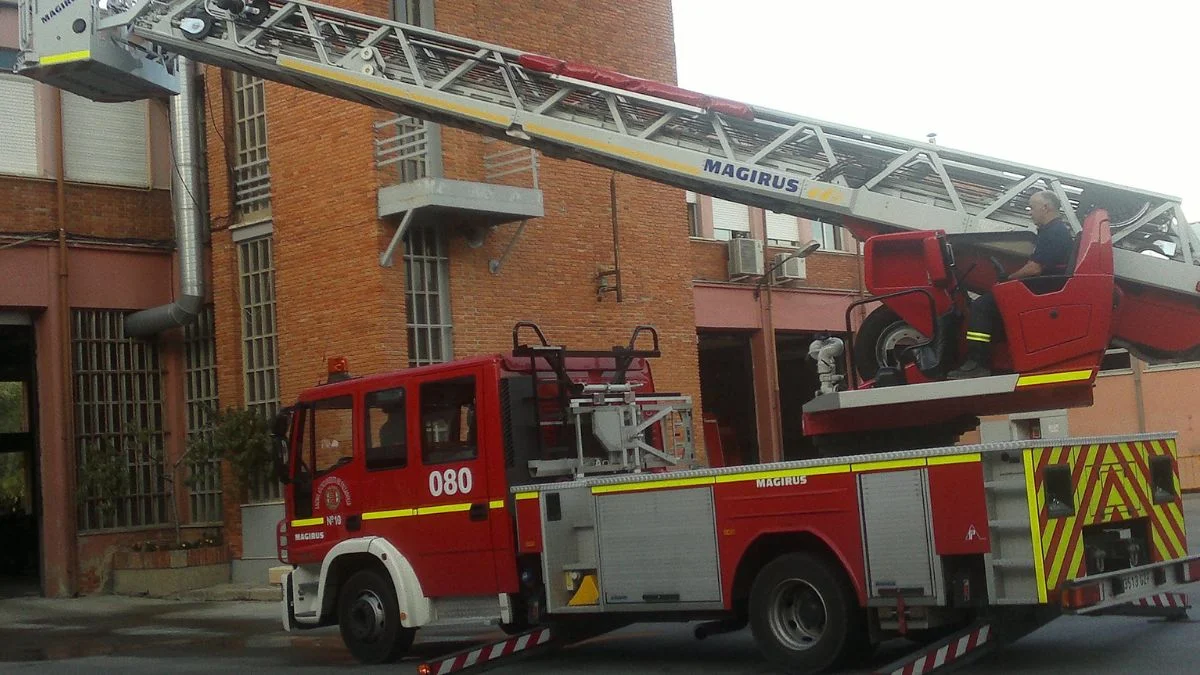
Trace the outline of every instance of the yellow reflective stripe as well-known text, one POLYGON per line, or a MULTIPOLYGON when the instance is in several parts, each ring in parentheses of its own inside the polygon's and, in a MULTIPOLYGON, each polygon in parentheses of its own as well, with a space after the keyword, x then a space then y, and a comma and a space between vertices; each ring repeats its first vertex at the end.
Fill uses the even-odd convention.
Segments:
POLYGON ((1036 487, 1034 475, 1033 452, 1023 452, 1027 498, 1029 512, 1033 558, 1039 603, 1047 602, 1047 590, 1044 565, 1044 553, 1042 549, 1042 542, 1036 487))
POLYGON ((539 494, 538 492, 524 492, 522 493, 517 493, 515 497, 516 500, 519 501, 529 500, 538 498, 539 494))
POLYGON ((992 337, 988 334, 971 332, 967 332, 966 337, 967 341, 990 342, 991 338, 992 337))
POLYGON ((374 520, 416 516, 416 510, 412 509, 400 509, 398 510, 393 510, 363 513, 362 518, 365 520, 374 520))
POLYGON ((1068 371, 1053 373, 1034 375, 1026 375, 1020 376, 1016 386, 1030 386, 1044 384, 1050 384, 1085 380, 1090 378, 1093 372, 1092 370, 1082 370, 1078 371, 1068 371))
POLYGON ((75 51, 46 56, 40 58, 39 63, 44 66, 90 59, 90 50, 75 51))
POLYGON ((305 62, 295 58, 281 55, 277 59, 278 65, 286 69, 298 71, 361 88, 427 105, 434 108, 456 112, 468 116, 506 126, 511 122, 508 116, 487 111, 471 106, 454 103, 430 96, 410 91, 387 80, 343 72, 338 69, 305 62))
POLYGON ((417 509, 417 515, 429 515, 451 513, 469 511, 472 505, 468 503, 441 505, 437 506, 421 507, 417 509))
POLYGON ((847 473, 851 470, 849 465, 838 465, 834 466, 824 466, 801 469, 794 469, 726 475, 717 476, 714 480, 718 483, 730 483, 779 478, 843 473, 847 473))
POLYGON ((968 454, 932 457, 928 458, 927 462, 930 466, 966 463, 981 462, 981 453, 972 453, 968 454))
POLYGON ((916 459, 909 459, 878 461, 874 462, 857 463, 852 465, 852 469, 856 472, 861 471, 869 471, 893 469, 916 467, 925 466, 926 460, 921 457, 916 459))
POLYGON ((292 527, 311 527, 320 525, 324 523, 324 519, 319 517, 317 518, 313 518, 292 520, 290 523, 292 527))
POLYGON ((539 124, 527 121, 522 127, 527 133, 561 140, 576 146, 580 146, 608 154, 621 156, 634 160, 677 171, 677 172, 696 175, 700 174, 700 169, 688 164, 667 159, 658 155, 634 150, 611 142, 595 140, 586 136, 558 130, 539 124))
POLYGON ((489 509, 497 509, 504 508, 505 504, 504 500, 494 500, 489 503, 489 509))
POLYGON ((596 486, 591 489, 592 494, 599 494, 656 489, 702 485, 711 485, 715 482, 713 477, 705 477, 703 478, 651 481, 640 483, 634 483, 596 486))

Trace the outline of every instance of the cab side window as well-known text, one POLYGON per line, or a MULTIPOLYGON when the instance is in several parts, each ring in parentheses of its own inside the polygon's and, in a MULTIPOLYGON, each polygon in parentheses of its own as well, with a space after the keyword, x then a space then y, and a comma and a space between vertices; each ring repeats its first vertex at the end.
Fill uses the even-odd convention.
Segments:
POLYGON ((403 468, 407 465, 407 430, 405 390, 401 387, 386 390, 371 392, 366 395, 365 418, 366 444, 366 467, 368 471, 403 468))
POLYGON ((311 464, 314 468, 314 476, 320 476, 353 461, 353 420, 352 397, 348 395, 315 401, 311 407, 310 450, 311 464))
POLYGON ((422 383, 420 390, 422 437, 422 460, 425 465, 470 461, 477 458, 475 377, 467 376, 454 379, 422 383))

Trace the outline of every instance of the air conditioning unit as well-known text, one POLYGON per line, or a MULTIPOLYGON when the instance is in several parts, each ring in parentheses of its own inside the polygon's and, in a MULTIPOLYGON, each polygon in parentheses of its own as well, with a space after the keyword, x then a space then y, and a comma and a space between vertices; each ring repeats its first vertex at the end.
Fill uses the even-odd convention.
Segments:
POLYGON ((787 259, 792 254, 788 253, 777 253, 774 257, 772 265, 774 267, 773 276, 773 281, 778 282, 801 280, 806 279, 806 259, 802 258, 794 257, 787 259))
POLYGON ((730 278, 749 276, 761 276, 764 272, 763 242, 759 240, 750 238, 733 238, 728 241, 728 262, 727 271, 730 278))

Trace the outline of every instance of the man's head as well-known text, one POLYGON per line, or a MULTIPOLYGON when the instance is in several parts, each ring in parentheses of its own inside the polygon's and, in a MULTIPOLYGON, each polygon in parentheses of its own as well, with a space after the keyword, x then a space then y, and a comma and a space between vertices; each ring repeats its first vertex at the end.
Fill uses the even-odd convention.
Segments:
POLYGON ((1046 190, 1035 193, 1030 199, 1031 220, 1039 227, 1044 226, 1061 216, 1061 203, 1057 195, 1051 191, 1046 190))

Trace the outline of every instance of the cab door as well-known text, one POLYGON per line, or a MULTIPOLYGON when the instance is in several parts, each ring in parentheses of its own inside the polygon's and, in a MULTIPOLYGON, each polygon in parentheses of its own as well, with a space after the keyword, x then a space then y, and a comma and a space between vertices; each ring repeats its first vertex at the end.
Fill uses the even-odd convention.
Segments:
POLYGON ((293 458, 292 491, 292 512, 289 516, 291 536, 290 548, 291 562, 299 564, 320 562, 328 550, 344 539, 358 535, 355 519, 351 517, 355 512, 355 486, 361 483, 361 450, 355 446, 361 442, 356 433, 354 394, 344 393, 305 403, 298 411, 296 452, 293 458))
POLYGON ((492 528, 492 511, 503 513, 503 499, 492 496, 488 469, 489 457, 496 449, 485 447, 480 438, 480 403, 483 399, 483 373, 476 369, 447 373, 420 380, 416 390, 419 419, 414 459, 418 507, 413 521, 415 565, 427 596, 470 596, 491 595, 499 592, 492 528))

